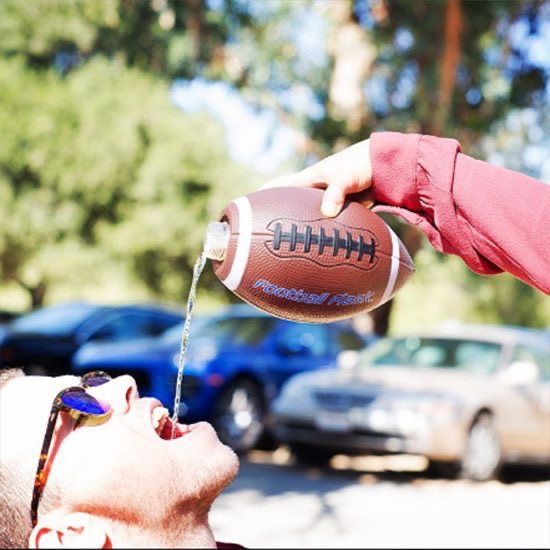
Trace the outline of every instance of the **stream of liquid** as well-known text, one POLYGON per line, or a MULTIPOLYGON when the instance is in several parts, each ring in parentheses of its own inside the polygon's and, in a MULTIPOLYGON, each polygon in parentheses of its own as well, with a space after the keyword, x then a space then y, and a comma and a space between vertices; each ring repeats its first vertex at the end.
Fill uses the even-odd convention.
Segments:
POLYGON ((188 298, 186 315, 183 330, 178 365, 178 371, 174 402, 174 406, 172 420, 173 424, 171 438, 174 439, 176 425, 178 421, 178 416, 181 397, 181 389, 183 378, 185 363, 185 357, 188 344, 191 320, 195 303, 197 283, 205 265, 207 257, 204 251, 197 257, 193 272, 193 277, 188 298))

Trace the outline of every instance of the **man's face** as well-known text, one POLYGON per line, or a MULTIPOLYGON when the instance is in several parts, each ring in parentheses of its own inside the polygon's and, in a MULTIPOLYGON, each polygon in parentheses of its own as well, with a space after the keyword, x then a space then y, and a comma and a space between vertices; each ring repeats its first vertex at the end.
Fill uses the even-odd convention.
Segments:
MULTIPOLYGON (((127 375, 87 391, 97 398, 112 405, 113 413, 108 421, 98 426, 78 426, 65 412, 59 415, 50 451, 49 471, 44 493, 45 497, 49 490, 60 496, 58 504, 62 509, 83 511, 142 525, 152 526, 182 519, 190 510, 206 512, 214 499, 236 476, 238 461, 233 451, 221 443, 209 423, 199 423, 177 430, 184 435, 174 440, 162 440, 153 427, 153 411, 160 403, 152 398, 138 398, 134 380, 127 375)), ((62 388, 80 384, 79 378, 72 376, 53 377, 17 377, 6 384, 0 397, 0 450, 3 460, 16 459, 29 490, 29 505, 36 468, 53 398, 62 388)))

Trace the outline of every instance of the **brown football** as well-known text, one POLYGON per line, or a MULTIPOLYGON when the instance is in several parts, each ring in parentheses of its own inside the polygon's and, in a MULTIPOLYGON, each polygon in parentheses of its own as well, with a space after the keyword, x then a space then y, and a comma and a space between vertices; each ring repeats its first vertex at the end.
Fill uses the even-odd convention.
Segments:
POLYGON ((320 209, 323 190, 288 187, 260 190, 238 198, 223 210, 220 220, 229 223, 229 243, 223 261, 213 261, 214 272, 224 285, 245 301, 275 316, 299 322, 323 323, 351 317, 360 312, 372 310, 392 298, 414 272, 414 264, 403 244, 392 230, 378 215, 356 202, 347 202, 339 215, 334 218, 325 217, 320 209))

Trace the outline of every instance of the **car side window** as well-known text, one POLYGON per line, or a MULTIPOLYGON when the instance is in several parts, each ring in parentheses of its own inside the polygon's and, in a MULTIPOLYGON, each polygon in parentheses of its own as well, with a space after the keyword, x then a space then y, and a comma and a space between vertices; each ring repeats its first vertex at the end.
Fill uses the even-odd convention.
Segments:
POLYGON ((163 319, 137 313, 128 313, 116 316, 112 318, 99 327, 90 335, 89 339, 97 341, 106 340, 114 341, 135 338, 154 336, 160 335, 170 325, 163 319))
POLYGON ((317 325, 289 323, 279 335, 278 341, 280 346, 284 346, 285 350, 290 354, 294 354, 307 355, 311 357, 324 357, 329 354, 330 344, 326 327, 321 325, 317 325))
POLYGON ((213 321, 204 325, 200 329, 200 333, 220 342, 230 342, 234 344, 250 346, 258 346, 273 329, 276 323, 276 319, 271 317, 230 317, 213 321))

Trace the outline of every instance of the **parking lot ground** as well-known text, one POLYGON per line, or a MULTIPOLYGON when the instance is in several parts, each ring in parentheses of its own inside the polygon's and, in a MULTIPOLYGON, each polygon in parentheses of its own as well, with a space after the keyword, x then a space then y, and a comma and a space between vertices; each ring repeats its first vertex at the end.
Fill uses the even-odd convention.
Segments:
POLYGON ((432 479, 426 472, 424 459, 410 456, 349 458, 335 456, 330 467, 322 469, 302 467, 295 464, 283 448, 273 453, 255 452, 241 460, 241 468, 236 480, 217 500, 211 512, 211 522, 217 540, 236 542, 250 548, 550 548, 550 482, 547 470, 513 469, 506 473, 503 481, 476 483, 463 480, 432 479))

